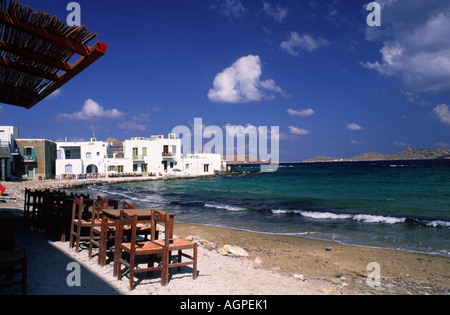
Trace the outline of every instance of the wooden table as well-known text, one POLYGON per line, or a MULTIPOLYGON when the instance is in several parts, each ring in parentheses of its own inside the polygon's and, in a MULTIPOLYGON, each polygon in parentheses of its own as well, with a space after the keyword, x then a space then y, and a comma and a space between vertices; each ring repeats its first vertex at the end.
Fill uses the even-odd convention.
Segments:
MULTIPOLYGON (((115 225, 116 233, 117 233, 119 229, 120 217, 120 211, 124 211, 127 215, 132 216, 137 215, 138 223, 151 223, 151 217, 152 209, 129 209, 125 210, 121 209, 107 209, 103 211, 102 228, 101 226, 102 236, 103 240, 106 241, 106 237, 108 225, 107 221, 114 221, 115 225)), ((117 274, 117 266, 120 252, 119 247, 119 239, 116 234, 115 240, 114 261, 114 266, 113 273, 115 277, 117 274)), ((175 214, 169 213, 170 217, 169 224, 170 225, 165 227, 165 233, 170 233, 170 235, 173 235, 173 231, 174 221, 175 214)), ((104 266, 106 258, 106 253, 102 250, 107 248, 103 244, 100 249, 99 257, 101 265, 104 266)))

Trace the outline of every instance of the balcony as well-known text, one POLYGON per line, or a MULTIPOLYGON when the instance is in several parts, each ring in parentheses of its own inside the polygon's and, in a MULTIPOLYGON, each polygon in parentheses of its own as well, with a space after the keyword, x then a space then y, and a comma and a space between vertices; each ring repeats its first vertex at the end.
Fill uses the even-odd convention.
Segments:
POLYGON ((21 162, 29 163, 32 162, 36 162, 37 160, 36 156, 34 155, 24 155, 22 156, 21 157, 21 162))
POLYGON ((175 153, 167 152, 163 152, 162 155, 163 158, 173 158, 175 155, 175 153))
POLYGON ((144 155, 133 155, 132 157, 133 161, 144 161, 145 157, 144 155))

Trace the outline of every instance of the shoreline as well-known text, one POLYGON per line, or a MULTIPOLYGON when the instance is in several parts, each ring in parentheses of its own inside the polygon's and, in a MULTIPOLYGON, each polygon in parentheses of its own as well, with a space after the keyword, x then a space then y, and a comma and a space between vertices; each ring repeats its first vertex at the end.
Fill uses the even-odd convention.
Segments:
MULTIPOLYGON (((230 260, 234 263, 226 277, 230 277, 236 268, 241 268, 242 278, 249 277, 247 281, 252 282, 252 274, 259 273, 258 280, 262 285, 236 283, 237 279, 216 281, 229 281, 226 292, 216 284, 207 283, 208 288, 202 288, 206 285, 186 277, 172 282, 187 282, 188 289, 179 289, 178 284, 167 287, 157 287, 158 294, 268 294, 318 294, 449 294, 450 278, 449 274, 450 258, 443 256, 380 248, 346 245, 330 241, 324 241, 298 236, 263 233, 221 227, 175 222, 175 233, 184 238, 193 235, 204 241, 200 248, 202 252, 200 274, 204 272, 212 275, 224 272, 230 260), (380 264, 381 278, 380 287, 374 289, 367 285, 366 281, 371 272, 367 267, 372 261, 380 264), (217 252, 225 245, 238 246, 249 253, 247 258, 223 256, 217 252), (283 290, 275 289, 268 291, 267 285, 273 281, 273 273, 279 275, 281 283, 290 283, 283 290), (251 285, 251 290, 246 287, 251 285)), ((6 202, 0 203, 0 209, 16 209, 19 214, 23 206, 23 191, 25 187, 33 189, 67 189, 87 185, 95 185, 137 180, 134 178, 106 178, 100 179, 61 181, 52 180, 44 181, 12 182, 3 182, 8 194, 6 202)), ((56 242, 54 246, 64 249, 65 254, 77 257, 84 255, 83 251, 78 254, 69 251, 67 244, 56 242)), ((119 294, 145 294, 143 288, 129 292, 125 290, 119 294)), ((83 263, 96 267, 96 259, 90 260, 83 258, 83 263)), ((36 290, 34 294, 48 292, 36 290)), ((109 279, 111 284, 117 280, 109 279)), ((63 294, 57 291, 52 294, 63 294)))
POLYGON ((448 273, 450 262, 450 258, 442 256, 381 248, 346 245, 330 241, 316 240, 304 237, 286 235, 262 233, 219 227, 176 222, 176 230, 183 238, 196 232, 209 242, 215 243, 219 249, 226 244, 242 247, 249 253, 249 259, 261 261, 261 266, 266 269, 277 271, 287 276, 300 278, 304 281, 323 281, 335 286, 333 290, 345 294, 447 294, 450 287, 450 277, 448 273), (381 272, 381 287, 374 289, 368 286, 366 281, 371 271, 366 269, 371 262, 379 263, 381 272))

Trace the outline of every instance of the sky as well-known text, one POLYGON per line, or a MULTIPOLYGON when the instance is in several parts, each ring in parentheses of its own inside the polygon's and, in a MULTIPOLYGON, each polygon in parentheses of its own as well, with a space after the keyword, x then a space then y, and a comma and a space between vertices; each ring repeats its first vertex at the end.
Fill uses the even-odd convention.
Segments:
MULTIPOLYGON (((81 23, 99 35, 89 46, 100 40, 109 46, 104 56, 52 95, 29 110, 0 103, 0 125, 20 125, 20 137, 59 140, 90 140, 94 131, 98 141, 113 137, 123 140, 133 137, 168 134, 177 126, 193 127, 194 119, 201 118, 203 127, 216 126, 225 132, 226 126, 261 127, 279 127, 280 161, 300 161, 317 156, 347 157, 374 151, 386 154, 398 152, 408 147, 423 148, 450 148, 450 2, 446 0, 379 0, 380 14, 366 8, 369 1, 347 0, 188 0, 156 1, 80 0, 81 23), (380 26, 368 26, 368 17, 371 21, 380 16, 380 26)), ((52 0, 21 0, 36 10, 50 12, 64 21, 71 12, 66 9, 70 1, 52 0)))

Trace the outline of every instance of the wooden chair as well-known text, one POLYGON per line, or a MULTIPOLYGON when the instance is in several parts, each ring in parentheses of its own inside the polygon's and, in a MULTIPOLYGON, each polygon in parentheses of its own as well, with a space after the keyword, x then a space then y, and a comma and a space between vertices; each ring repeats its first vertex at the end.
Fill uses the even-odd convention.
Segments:
POLYGON ((31 196, 30 194, 31 190, 27 188, 25 188, 24 193, 24 218, 28 220, 29 218, 30 209, 31 205, 31 196))
POLYGON ((83 197, 78 197, 74 195, 73 198, 74 198, 72 206, 71 232, 70 235, 69 247, 72 248, 74 245, 74 237, 76 244, 76 252, 80 251, 79 250, 79 246, 80 240, 90 240, 90 234, 82 235, 82 229, 91 228, 91 223, 83 219, 83 208, 86 206, 83 202, 83 197))
POLYGON ((99 262, 103 267, 105 264, 103 257, 106 261, 106 247, 107 240, 110 236, 114 234, 115 230, 115 222, 103 222, 102 211, 108 207, 108 199, 98 198, 100 199, 93 202, 92 216, 90 224, 89 254, 89 258, 92 259, 92 250, 95 245, 99 250, 99 262), (103 227, 106 231, 101 231, 103 227))
MULTIPOLYGON (((151 234, 151 228, 147 226, 140 224, 138 224, 137 231, 137 235, 141 235, 145 236, 145 239, 148 240, 148 236, 152 235, 151 234)), ((122 205, 122 209, 126 210, 127 209, 136 209, 136 205, 134 202, 132 205, 125 201, 123 201, 122 205)), ((131 233, 129 229, 126 229, 126 234, 125 232, 123 233, 129 237, 131 234, 129 233, 131 233)), ((156 233, 156 239, 158 239, 159 231, 157 228, 156 233)))
POLYGON ((193 280, 197 279, 197 243, 188 241, 181 238, 173 238, 173 221, 170 225, 170 213, 154 209, 153 212, 153 217, 152 222, 154 219, 155 227, 157 223, 164 223, 166 230, 164 239, 159 240, 155 239, 152 228, 152 238, 153 242, 164 247, 165 251, 167 250, 168 254, 164 255, 167 259, 166 263, 163 260, 163 268, 165 265, 166 271, 162 273, 162 277, 161 281, 162 285, 166 285, 168 283, 169 271, 170 268, 177 268, 179 272, 182 266, 192 265, 193 280), (172 252, 177 251, 177 260, 174 264, 172 261, 172 252), (184 250, 192 250, 192 254, 188 255, 184 250), (182 261, 182 257, 188 258, 189 260, 184 262, 182 261))
POLYGON ((27 284, 27 265, 26 252, 24 248, 20 250, 4 251, 0 251, 0 274, 4 273, 7 274, 5 282, 0 283, 1 286, 9 286, 15 284, 22 284, 22 294, 26 296, 27 284), (21 273, 22 277, 21 281, 14 281, 13 274, 15 273, 21 273), (19 269, 15 268, 19 265, 19 269))
POLYGON ((169 268, 174 267, 179 267, 191 264, 193 265, 193 278, 197 279, 197 244, 177 238, 175 239, 171 238, 173 233, 169 230, 169 214, 156 210, 151 210, 151 236, 152 240, 137 241, 136 236, 138 221, 137 216, 130 216, 121 210, 118 236, 120 241, 118 250, 120 251, 119 260, 117 266, 118 281, 122 279, 121 265, 126 266, 129 270, 130 290, 134 289, 134 274, 144 272, 149 273, 157 270, 161 270, 161 281, 162 285, 167 285, 168 279, 169 268), (156 224, 163 221, 166 225, 166 231, 164 240, 155 240, 156 224), (124 226, 129 226, 131 230, 131 238, 130 242, 123 242, 124 230, 124 226), (170 252, 178 250, 178 262, 174 264, 170 264, 170 252), (142 268, 136 269, 136 263, 140 262, 139 257, 146 257, 147 268, 142 268), (193 249, 193 255, 191 256, 181 252, 186 249, 193 249), (190 258, 191 260, 187 262, 181 262, 181 256, 190 258), (157 261, 161 263, 157 266, 153 266, 157 261))
POLYGON ((92 259, 92 250, 93 246, 97 246, 99 249, 99 255, 98 263, 103 266, 106 264, 106 257, 107 243, 109 238, 115 238, 115 234, 116 230, 115 222, 110 222, 103 217, 102 212, 105 209, 111 207, 114 209, 118 209, 119 201, 117 200, 111 200, 98 196, 98 200, 94 203, 91 222, 91 232, 89 248, 89 258, 92 259))

